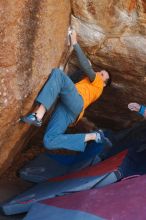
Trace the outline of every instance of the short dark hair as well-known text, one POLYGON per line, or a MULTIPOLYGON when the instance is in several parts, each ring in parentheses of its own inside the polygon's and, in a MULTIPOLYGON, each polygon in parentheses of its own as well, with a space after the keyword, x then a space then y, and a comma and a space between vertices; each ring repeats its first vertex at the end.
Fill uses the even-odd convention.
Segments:
POLYGON ((112 81, 112 76, 110 72, 108 71, 107 71, 109 78, 105 81, 106 87, 109 87, 111 85, 112 81))

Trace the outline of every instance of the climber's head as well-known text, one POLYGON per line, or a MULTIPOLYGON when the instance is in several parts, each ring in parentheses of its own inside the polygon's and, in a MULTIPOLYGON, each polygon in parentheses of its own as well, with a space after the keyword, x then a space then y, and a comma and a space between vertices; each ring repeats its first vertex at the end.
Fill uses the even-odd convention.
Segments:
POLYGON ((110 72, 105 70, 101 70, 99 73, 101 76, 103 80, 105 88, 106 87, 111 85, 111 83, 112 80, 110 72))

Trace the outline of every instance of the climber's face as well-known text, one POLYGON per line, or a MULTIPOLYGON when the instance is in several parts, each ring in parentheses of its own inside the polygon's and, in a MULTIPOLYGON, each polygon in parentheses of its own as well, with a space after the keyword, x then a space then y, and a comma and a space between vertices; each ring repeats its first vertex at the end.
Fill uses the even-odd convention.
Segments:
POLYGON ((103 86, 106 86, 106 84, 109 79, 109 73, 105 70, 101 70, 99 73, 101 76, 105 85, 103 86))
POLYGON ((109 79, 109 75, 107 71, 105 70, 101 70, 100 73, 101 77, 102 77, 104 82, 108 80, 109 79))

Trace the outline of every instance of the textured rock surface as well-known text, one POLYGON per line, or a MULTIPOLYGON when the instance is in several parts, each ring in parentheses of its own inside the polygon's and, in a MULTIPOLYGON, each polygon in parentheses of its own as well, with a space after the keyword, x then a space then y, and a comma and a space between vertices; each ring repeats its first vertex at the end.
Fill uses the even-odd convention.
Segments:
MULTIPOLYGON (((34 99, 47 78, 51 69, 59 64, 61 58, 65 47, 65 38, 70 18, 70 1, 46 0, 12 0, 1 0, 0 3, 0 37, 1 41, 0 48, 0 135, 0 172, 10 165, 17 152, 30 140, 32 135, 39 130, 18 123, 19 116, 28 112, 31 110, 34 99)), ((141 119, 135 113, 131 113, 127 108, 127 104, 131 101, 135 101, 146 104, 146 73, 145 75, 146 67, 145 63, 146 57, 146 4, 144 0, 104 0, 100 1, 94 0, 71 0, 72 14, 72 23, 77 31, 79 38, 79 42, 90 59, 94 67, 98 70, 103 68, 111 71, 113 78, 113 83, 111 88, 106 90, 100 100, 91 107, 87 113, 88 118, 98 126, 117 128, 125 127, 132 122, 141 119)), ((70 60, 69 68, 75 68, 76 64, 76 60, 73 54, 70 60)))
POLYGON ((0 124, 0 168, 3 168, 9 165, 15 154, 21 149, 22 145, 28 141, 33 131, 29 126, 20 124, 17 121, 22 113, 23 115, 30 110, 35 97, 41 88, 48 76, 51 69, 59 64, 64 48, 66 35, 70 17, 70 3, 68 0, 60 1, 58 6, 58 0, 40 0, 42 1, 34 0, 0 0, 0 37, 1 41, 0 48, 0 124))
MULTIPOLYGON (((105 69, 110 70, 113 76, 113 86, 105 92, 100 101, 93 105, 93 106, 88 113, 88 117, 94 121, 96 117, 96 123, 100 125, 112 127, 119 127, 127 126, 130 122, 141 119, 135 113, 131 113, 127 108, 127 104, 132 101, 146 104, 146 66, 145 62, 146 58, 146 4, 145 0, 104 0, 100 1, 92 0, 72 0, 72 11, 73 9, 72 23, 78 32, 79 38, 83 48, 86 52, 88 56, 97 69, 105 69)), ((76 63, 75 62, 72 57, 72 63, 76 63)))

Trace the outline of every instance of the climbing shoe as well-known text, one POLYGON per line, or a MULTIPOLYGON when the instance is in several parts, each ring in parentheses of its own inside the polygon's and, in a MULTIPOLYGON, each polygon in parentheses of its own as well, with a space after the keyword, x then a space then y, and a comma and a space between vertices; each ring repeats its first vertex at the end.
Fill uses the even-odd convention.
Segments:
POLYGON ((112 146, 112 142, 105 136, 103 131, 101 129, 97 131, 96 134, 96 141, 95 139, 96 143, 101 143, 106 145, 110 147, 112 146))
POLYGON ((31 113, 25 116, 22 116, 20 119, 20 121, 27 123, 31 125, 33 125, 39 127, 42 125, 42 120, 38 120, 36 114, 37 113, 31 113))

